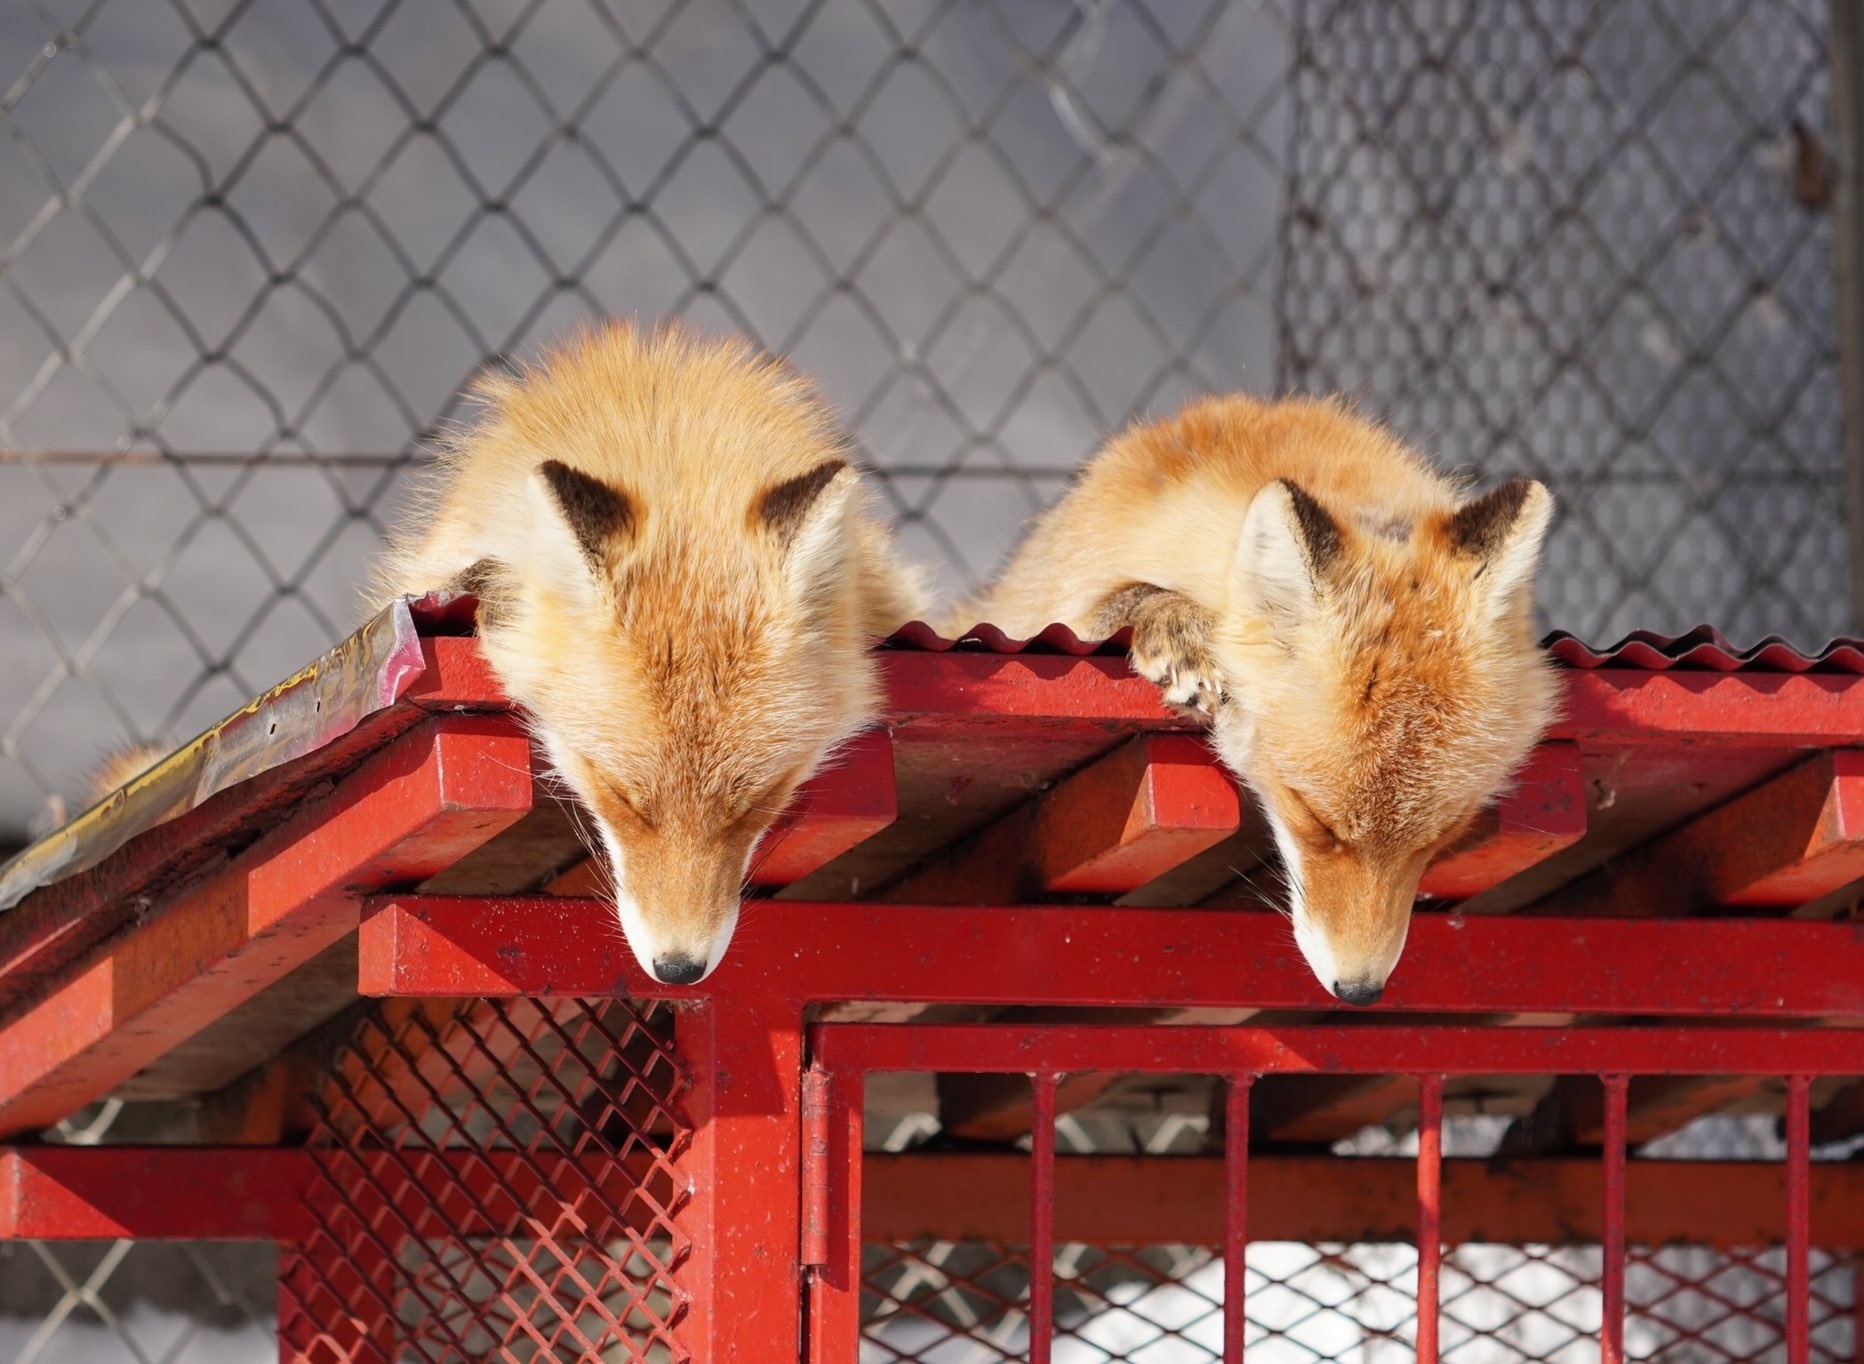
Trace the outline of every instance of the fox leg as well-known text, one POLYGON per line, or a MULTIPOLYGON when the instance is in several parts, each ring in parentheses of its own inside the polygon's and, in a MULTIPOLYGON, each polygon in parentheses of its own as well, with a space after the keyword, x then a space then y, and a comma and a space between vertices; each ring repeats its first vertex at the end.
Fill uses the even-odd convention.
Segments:
POLYGON ((1216 624, 1213 614, 1180 593, 1146 584, 1130 584, 1107 595, 1090 616, 1091 631, 1104 637, 1127 625, 1132 627, 1130 658, 1134 671, 1161 686, 1167 703, 1210 716, 1225 698, 1225 687, 1208 643, 1216 624))

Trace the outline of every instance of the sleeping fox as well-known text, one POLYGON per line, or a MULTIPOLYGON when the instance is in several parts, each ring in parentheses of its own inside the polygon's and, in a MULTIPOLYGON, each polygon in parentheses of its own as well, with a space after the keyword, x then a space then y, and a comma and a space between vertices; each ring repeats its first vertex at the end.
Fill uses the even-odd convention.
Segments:
POLYGON ((448 586, 478 594, 481 648, 508 695, 524 709, 540 746, 588 815, 605 856, 625 937, 644 968, 665 984, 695 983, 718 965, 738 919, 742 881, 757 841, 826 754, 873 719, 879 699, 869 642, 923 613, 919 581, 896 559, 824 403, 798 374, 738 341, 706 342, 674 328, 645 332, 617 323, 578 337, 520 375, 481 380, 482 421, 451 443, 427 506, 394 536, 376 581, 377 602, 448 586))
POLYGON ((1531 587, 1553 500, 1539 482, 1512 480, 1473 500, 1392 435, 1331 402, 1302 399, 1266 402, 1235 395, 1195 402, 1171 420, 1135 425, 1109 442, 1065 497, 1039 521, 994 588, 949 625, 986 621, 1024 637, 1056 621, 1097 639, 1130 625, 1132 663, 1175 704, 1210 714, 1218 754, 1259 795, 1286 868, 1295 940, 1323 986, 1349 1004, 1375 1003, 1400 954, 1421 875, 1433 855, 1453 844, 1536 744, 1555 707, 1556 680, 1532 633, 1531 587))

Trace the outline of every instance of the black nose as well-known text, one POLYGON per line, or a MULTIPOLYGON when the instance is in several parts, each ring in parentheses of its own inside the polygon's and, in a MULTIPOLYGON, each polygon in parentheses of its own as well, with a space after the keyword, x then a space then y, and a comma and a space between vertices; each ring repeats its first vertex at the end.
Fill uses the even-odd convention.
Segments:
POLYGON ((1333 992, 1340 1000, 1355 1006, 1367 1006, 1377 1003, 1382 996, 1383 986, 1379 984, 1336 981, 1333 986, 1333 992))
POLYGON ((705 974, 706 964, 703 960, 680 956, 654 958, 653 971, 657 979, 663 983, 678 985, 695 984, 705 974))

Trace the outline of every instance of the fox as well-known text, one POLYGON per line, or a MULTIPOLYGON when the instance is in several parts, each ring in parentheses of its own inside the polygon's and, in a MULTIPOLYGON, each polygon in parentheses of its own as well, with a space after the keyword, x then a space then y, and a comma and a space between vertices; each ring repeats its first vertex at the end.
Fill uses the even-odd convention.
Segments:
POLYGON ((740 338, 704 339, 672 323, 651 329, 617 321, 579 333, 515 373, 493 372, 477 382, 478 419, 444 440, 435 480, 388 542, 373 582, 374 605, 440 588, 476 593, 481 652, 592 829, 625 938, 644 971, 662 984, 692 985, 716 969, 738 924, 744 879, 758 843, 803 781, 844 741, 874 721, 881 697, 870 641, 926 614, 920 574, 900 560, 827 404, 803 375, 740 338))
POLYGON ((1534 637, 1532 587, 1554 500, 1541 482, 1514 478, 1477 497, 1388 430, 1355 414, 1338 398, 1229 396, 1195 400, 1170 418, 1131 424, 1090 460, 1061 500, 1038 519, 993 586, 945 620, 947 634, 981 621, 1023 638, 1059 622, 1083 638, 1103 639, 1130 627, 1130 662, 1175 707, 1206 720, 1218 757, 1258 798, 1282 860, 1295 943, 1323 988, 1352 1006, 1376 1003, 1401 955, 1422 874, 1433 857, 1455 843, 1526 758, 1555 714, 1557 675, 1534 637))

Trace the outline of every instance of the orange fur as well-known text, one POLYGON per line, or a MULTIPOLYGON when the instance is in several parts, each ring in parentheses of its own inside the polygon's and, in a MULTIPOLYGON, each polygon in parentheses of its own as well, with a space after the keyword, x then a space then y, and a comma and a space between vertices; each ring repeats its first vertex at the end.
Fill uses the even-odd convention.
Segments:
POLYGON ((686 980, 717 965, 737 919, 743 875, 757 840, 828 751, 872 720, 879 700, 869 641, 922 613, 919 583, 895 559, 825 406, 802 377, 740 342, 703 342, 673 327, 649 333, 616 324, 577 338, 519 377, 484 380, 485 418, 448 451, 431 510, 394 540, 377 584, 379 599, 465 581, 481 593, 481 647, 509 694, 528 712, 542 746, 593 822, 609 867, 625 932, 642 965, 662 979, 686 980))
POLYGON ((1169 699, 1211 709, 1217 750, 1260 797, 1284 855, 1297 941, 1324 985, 1356 1003, 1376 998, 1401 951, 1420 876, 1432 855, 1453 843, 1524 759, 1553 714, 1556 683, 1532 630, 1531 582, 1552 502, 1543 486, 1520 480, 1473 501, 1388 432, 1356 418, 1339 403, 1300 399, 1266 403, 1239 396, 1202 400, 1168 421, 1136 425, 1112 440, 1066 497, 1039 521, 997 585, 948 629, 986 620, 1019 637, 1059 621, 1086 635, 1133 623, 1135 667, 1166 687, 1169 699), (1155 616, 1109 618, 1137 583, 1174 594, 1144 604, 1155 616))

